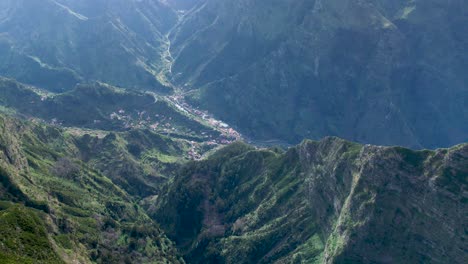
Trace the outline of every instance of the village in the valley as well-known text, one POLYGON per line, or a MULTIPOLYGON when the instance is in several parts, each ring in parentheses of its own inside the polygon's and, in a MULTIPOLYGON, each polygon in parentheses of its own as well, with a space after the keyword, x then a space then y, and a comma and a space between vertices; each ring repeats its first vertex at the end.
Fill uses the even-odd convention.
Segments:
MULTIPOLYGON (((84 126, 89 129, 81 129, 74 127, 67 128, 75 134, 93 131, 93 133, 102 137, 107 134, 103 128, 110 125, 119 123, 116 126, 126 129, 149 129, 154 132, 183 140, 189 144, 188 158, 195 160, 201 159, 208 150, 217 148, 243 139, 242 135, 237 131, 226 123, 215 118, 212 114, 193 106, 186 102, 183 94, 179 92, 174 95, 166 96, 162 96, 148 91, 149 95, 153 96, 155 104, 159 100, 163 100, 176 110, 190 119, 195 121, 205 126, 207 131, 195 131, 182 123, 169 114, 157 113, 148 109, 146 105, 142 105, 140 110, 133 109, 117 108, 108 114, 106 119, 93 120, 88 124, 84 126)), ((47 121, 50 125, 63 126, 63 121, 57 118, 53 118, 47 121)), ((55 95, 41 93, 40 102, 49 100, 55 95)), ((35 121, 35 118, 30 119, 35 121)))
MULTIPOLYGON (((216 119, 212 115, 205 111, 193 107, 187 103, 182 95, 173 95, 171 96, 159 97, 154 100, 165 100, 180 112, 194 120, 206 126, 211 128, 219 133, 219 135, 213 135, 213 133, 202 132, 201 135, 196 135, 203 140, 198 140, 186 139, 191 146, 188 152, 189 159, 197 160, 201 159, 203 151, 201 145, 204 145, 210 149, 229 144, 242 139, 241 134, 224 122, 216 119)), ((175 125, 171 117, 167 117, 161 114, 155 114, 154 117, 145 111, 140 111, 136 113, 127 113, 125 109, 120 109, 110 114, 110 119, 122 122, 126 128, 148 128, 155 132, 167 135, 190 135, 191 132, 187 132, 186 128, 182 128, 175 125)))
POLYGON ((198 108, 194 108, 187 103, 182 95, 174 95, 166 98, 179 110, 184 113, 189 115, 193 118, 202 123, 219 131, 221 134, 220 138, 214 139, 215 143, 222 144, 228 144, 241 139, 242 137, 239 132, 235 130, 227 124, 219 120, 215 119, 212 115, 205 111, 199 110, 198 108))

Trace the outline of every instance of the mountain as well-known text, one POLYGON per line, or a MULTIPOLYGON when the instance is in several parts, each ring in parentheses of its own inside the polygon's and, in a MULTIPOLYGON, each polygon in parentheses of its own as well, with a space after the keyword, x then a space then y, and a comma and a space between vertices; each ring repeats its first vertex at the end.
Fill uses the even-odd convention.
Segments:
POLYGON ((0 74, 30 84, 54 91, 64 91, 72 88, 79 82, 96 80, 123 87, 170 92, 170 88, 158 81, 157 75, 161 68, 161 57, 165 50, 165 34, 177 19, 175 11, 159 1, 146 0, 142 1, 132 0, 39 0, 35 1, 21 0, 7 0, 0 2, 0 74))
POLYGON ((191 97, 193 103, 201 106, 237 128, 254 141, 279 140, 295 144, 305 138, 317 139, 332 135, 360 142, 382 145, 401 145, 416 148, 428 148, 445 147, 468 141, 467 79, 468 59, 465 49, 468 42, 467 15, 468 6, 465 1, 457 0, 446 1, 426 0, 400 1, 378 0, 348 1, 294 0, 279 1, 227 0, 206 0, 186 14, 170 33, 173 81, 188 90, 193 90, 191 97))
POLYGON ((27 118, 38 118, 56 125, 112 131, 122 131, 134 128, 144 128, 172 135, 174 137, 186 138, 197 141, 205 141, 211 138, 216 138, 220 135, 218 131, 191 118, 178 110, 162 97, 153 94, 121 89, 101 83, 81 84, 67 92, 55 94, 19 83, 13 80, 0 77, 0 105, 9 111, 13 111, 27 118))
POLYGON ((0 263, 229 263, 465 263, 468 258, 467 238, 468 110, 467 4, 461 0, 327 0, 1 0, 0 5, 0 263))
POLYGON ((381 147, 352 143, 336 138, 327 138, 321 141, 306 141, 286 151, 279 149, 256 149, 251 146, 240 143, 233 144, 217 152, 204 161, 192 162, 184 167, 150 210, 157 221, 179 248, 189 263, 464 263, 467 257, 466 248, 466 194, 468 171, 468 144, 459 145, 449 149, 415 151, 399 147, 381 147))
POLYGON ((178 263, 183 263, 173 245, 158 226, 138 204, 138 196, 129 192, 145 195, 145 192, 156 193, 154 185, 158 177, 158 165, 170 164, 168 157, 175 152, 177 144, 155 135, 140 133, 124 134, 120 135, 112 134, 102 138, 88 134, 80 136, 53 127, 16 120, 2 115, 0 121, 0 232, 0 263, 178 263), (134 153, 138 142, 142 142, 140 146, 140 153, 134 153), (152 145, 146 143, 150 139, 154 141, 152 145))
POLYGON ((463 144, 446 149, 415 151, 399 147, 381 147, 354 143, 331 137, 318 141, 307 141, 286 150, 277 147, 261 149, 239 142, 218 150, 206 159, 188 162, 190 146, 183 140, 176 140, 145 130, 114 132, 57 128, 38 122, 23 121, 0 114, 0 263, 162 263, 295 263, 464 263, 466 256, 464 231, 465 226, 468 144, 463 144))
POLYGON ((0 75, 47 90, 60 93, 71 90, 78 84, 100 82, 126 89, 157 92, 162 95, 174 93, 185 96, 189 103, 207 111, 235 128, 254 143, 277 142, 295 145, 305 138, 319 139, 328 136, 336 136, 357 142, 381 145, 400 145, 413 148, 427 148, 448 147, 468 140, 468 113, 467 56, 465 50, 468 34, 465 29, 467 6, 464 0, 414 0, 410 1, 370 0, 355 1, 289 0, 258 1, 250 0, 53 0, 21 1, 5 0, 0 3, 0 75))

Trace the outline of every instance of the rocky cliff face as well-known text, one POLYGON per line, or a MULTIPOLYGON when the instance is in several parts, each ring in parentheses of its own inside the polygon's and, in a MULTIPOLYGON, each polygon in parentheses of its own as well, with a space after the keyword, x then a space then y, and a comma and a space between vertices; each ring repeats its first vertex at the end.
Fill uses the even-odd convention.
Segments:
POLYGON ((159 201, 156 218, 181 249, 190 263, 436 263, 463 263, 467 256, 465 251, 464 216, 467 210, 465 193, 468 173, 468 145, 433 151, 413 151, 406 149, 353 144, 337 138, 328 138, 319 142, 307 141, 285 152, 276 149, 256 150, 243 144, 235 144, 220 151, 207 160, 187 165, 159 201))
POLYGON ((194 101, 236 126, 254 139, 279 139, 297 143, 304 138, 317 138, 334 135, 362 142, 382 145, 401 145, 419 148, 448 146, 465 141, 468 130, 466 104, 468 97, 466 73, 467 59, 464 47, 468 37, 463 25, 468 22, 465 14, 468 7, 464 2, 458 0, 441 3, 437 1, 267 1, 208 1, 185 16, 183 20, 171 33, 172 50, 175 61, 172 69, 176 82, 202 90, 193 96, 194 101))

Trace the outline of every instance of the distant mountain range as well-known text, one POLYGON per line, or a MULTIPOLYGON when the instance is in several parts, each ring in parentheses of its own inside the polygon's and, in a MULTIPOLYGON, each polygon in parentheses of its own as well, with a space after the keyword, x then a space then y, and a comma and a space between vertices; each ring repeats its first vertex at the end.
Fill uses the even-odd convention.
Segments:
POLYGON ((416 148, 448 146, 468 140, 468 56, 466 49, 468 41, 467 18, 468 7, 465 1, 457 0, 450 1, 418 0, 411 1, 377 0, 351 1, 343 0, 321 1, 297 0, 293 1, 207 0, 205 4, 187 14, 171 35, 171 50, 175 60, 172 70, 175 81, 197 91, 193 96, 194 101, 255 139, 278 139, 296 143, 305 138, 320 138, 333 135, 361 142, 384 145, 402 145, 416 148))
POLYGON ((163 47, 164 35, 175 22, 177 18, 174 10, 158 1, 98 0, 71 1, 65 0, 47 0, 31 1, 27 0, 11 1, 7 0, 0 3, 0 74, 10 77, 54 91, 61 91, 73 88, 78 81, 97 80, 125 87, 169 92, 169 88, 157 81, 158 64, 163 47))
POLYGON ((21 1, 2 1, 0 8, 0 74, 53 91, 71 90, 78 82, 99 81, 126 88, 171 93, 174 89, 191 91, 187 96, 191 101, 234 126, 254 141, 273 140, 296 144, 305 138, 317 139, 331 135, 365 143, 384 145, 401 145, 416 148, 445 147, 468 140, 468 87, 467 82, 468 56, 465 50, 468 42, 466 4, 463 0, 440 1, 432 0, 396 1, 382 0, 349 1, 293 0, 258 1, 248 0, 178 0, 156 1, 117 0, 79 1, 57 0, 21 1))
POLYGON ((0 0, 0 264, 93 263, 194 263, 266 263, 284 264, 295 263, 334 264, 447 263, 464 264, 468 258, 467 237, 468 121, 468 2, 459 0, 267 0, 0 0))

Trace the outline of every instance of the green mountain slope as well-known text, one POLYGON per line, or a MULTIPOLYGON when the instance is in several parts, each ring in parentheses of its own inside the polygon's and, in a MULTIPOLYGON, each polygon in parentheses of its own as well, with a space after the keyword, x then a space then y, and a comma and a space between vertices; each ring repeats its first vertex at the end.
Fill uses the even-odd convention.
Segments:
POLYGON ((336 138, 327 138, 319 142, 308 141, 287 150, 278 148, 260 149, 241 143, 235 143, 216 152, 204 160, 186 162, 188 147, 184 141, 175 140, 146 130, 134 130, 120 133, 73 129, 66 130, 37 123, 27 122, 0 115, 0 248, 1 263, 184 263, 177 252, 189 263, 463 263, 467 256, 465 249, 465 235, 466 189, 468 173, 468 145, 459 145, 449 149, 414 151, 399 147, 381 147, 352 143, 336 138))
POLYGON ((42 0, 38 1, 14 0, 0 2, 0 74, 30 84, 55 91, 63 91, 73 88, 77 82, 85 80, 97 80, 123 87, 169 92, 170 88, 162 85, 157 79, 157 74, 161 67, 160 63, 165 43, 164 33, 176 22, 177 17, 173 10, 159 1, 117 0, 113 1, 99 0, 72 1, 68 0, 42 0))
POLYGON ((0 263, 320 263, 467 263, 468 98, 467 3, 461 0, 267 0, 0 0, 0 263), (236 142, 219 150, 219 146, 244 137, 257 145, 236 142), (285 149, 278 147, 260 148, 277 143, 287 146, 301 144, 285 149), (416 151, 397 146, 436 149, 416 151), (355 144, 347 140, 393 147, 355 144))
POLYGON ((356 1, 290 0, 257 1, 249 0, 114 0, 55 0, 21 1, 5 0, 0 5, 0 75, 55 92, 69 91, 79 83, 98 81, 119 87, 185 95, 191 103, 210 112, 255 142, 280 141, 295 145, 305 138, 319 139, 328 136, 337 136, 354 141, 379 145, 399 145, 415 148, 448 147, 468 140, 468 120, 467 59, 465 48, 468 38, 464 25, 468 23, 466 1, 415 0, 411 1, 373 0, 356 1))
POLYGON ((414 151, 397 147, 380 147, 350 143, 336 138, 328 138, 319 142, 307 141, 285 152, 277 149, 258 150, 240 143, 222 149, 206 160, 186 165, 158 201, 154 216, 181 250, 189 263, 464 263, 467 257, 464 230, 467 210, 465 193, 467 188, 468 166, 468 145, 460 145, 452 148, 433 151, 414 151))
POLYGON ((174 58, 172 69, 174 81, 187 89, 201 89, 192 96, 192 101, 202 106, 255 140, 284 140, 290 143, 298 143, 304 138, 319 138, 332 135, 360 142, 382 145, 401 145, 417 148, 431 148, 451 146, 468 140, 467 109, 468 94, 466 72, 468 59, 465 51, 468 35, 464 25, 468 23, 466 15, 468 7, 465 1, 458 0, 441 2, 434 0, 397 1, 381 0, 349 1, 304 1, 205 0, 203 5, 189 12, 170 34, 172 54, 174 58))
POLYGON ((5 202, 1 202, 0 211, 0 232, 2 235, 0 239, 1 250, 0 255, 0 262, 5 264, 16 263, 64 263, 55 252, 51 242, 49 241, 45 223, 39 216, 41 213, 21 205, 16 205, 5 202))
POLYGON ((73 90, 58 94, 50 94, 24 85, 13 80, 0 77, 0 105, 8 109, 13 110, 20 114, 30 118, 39 118, 56 125, 114 131, 122 131, 134 128, 145 128, 179 137, 187 138, 197 141, 207 140, 211 137, 216 138, 220 133, 211 128, 197 122, 177 110, 161 97, 151 94, 120 89, 101 83, 83 84, 76 86, 73 90))
MULTIPOLYGON (((138 136, 134 134, 110 135, 100 140, 89 135, 82 137, 75 136, 58 129, 38 124, 27 123, 6 117, 0 116, 0 200, 9 201, 0 203, 1 259, 7 263, 130 263, 178 263, 183 261, 178 258, 172 243, 138 205, 137 195, 133 196, 129 192, 141 194, 157 192, 157 175, 141 172, 148 168, 159 169, 148 162, 136 162, 137 158, 126 152, 126 145, 118 147, 116 142, 123 143, 135 144, 137 138, 159 140, 148 147, 155 154, 160 146, 159 156, 154 155, 153 162, 157 162, 157 157, 166 156, 173 152, 163 149, 177 145, 149 133, 138 136), (85 149, 92 144, 95 146, 91 152, 85 149), (100 142, 107 146, 96 147, 100 142), (147 182, 156 181, 152 185, 147 182), (110 152, 113 156, 105 155, 110 152)), ((160 164, 167 162, 161 159, 160 164)))

